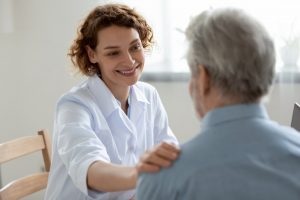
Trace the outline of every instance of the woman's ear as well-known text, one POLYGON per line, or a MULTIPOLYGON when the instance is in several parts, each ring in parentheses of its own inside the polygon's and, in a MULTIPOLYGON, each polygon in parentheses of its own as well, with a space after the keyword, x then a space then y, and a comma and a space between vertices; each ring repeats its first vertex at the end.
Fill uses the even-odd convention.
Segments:
POLYGON ((199 74, 198 83, 200 87, 200 92, 203 94, 201 95, 206 95, 210 90, 210 76, 206 68, 203 64, 199 64, 201 65, 198 65, 199 70, 199 74))
POLYGON ((86 45, 86 49, 90 62, 94 64, 97 62, 96 57, 96 52, 92 49, 91 48, 89 45, 86 45))

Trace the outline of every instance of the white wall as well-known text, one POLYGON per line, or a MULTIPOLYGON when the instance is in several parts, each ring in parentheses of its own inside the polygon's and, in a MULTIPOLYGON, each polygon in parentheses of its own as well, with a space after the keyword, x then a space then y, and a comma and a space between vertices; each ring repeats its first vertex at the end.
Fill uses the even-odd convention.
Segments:
MULTIPOLYGON (((12 0, 14 15, 14 31, 10 33, 0 33, 0 89, 1 93, 0 102, 0 143, 18 137, 33 134, 39 129, 44 128, 52 131, 53 114, 55 103, 60 95, 82 79, 78 76, 71 76, 70 63, 66 55, 71 42, 75 35, 75 30, 80 20, 98 1, 60 0, 12 0)), ((177 83, 165 83, 153 82, 152 84, 157 88, 168 113, 171 127, 182 142, 196 134, 200 126, 195 116, 192 104, 188 94, 187 83, 183 82, 177 83)), ((271 118, 285 125, 289 125, 294 101, 300 102, 300 85, 276 85, 270 97, 270 101, 267 105, 271 118)), ((4 184, 18 176, 39 170, 42 163, 41 156, 39 154, 19 161, 2 165, 2 177, 4 184), (19 164, 22 160, 26 164, 19 164)), ((27 199, 41 199, 42 193, 27 199)))
MULTIPOLYGON (((75 77, 69 76, 72 72, 71 65, 66 55, 71 42, 74 38, 76 29, 80 19, 92 8, 96 1, 86 1, 84 6, 80 0, 66 0, 62 1, 58 0, 14 0, 14 23, 15 30, 11 33, 0 33, 0 80, 1 102, 0 106, 1 116, 1 131, 13 133, 18 132, 30 133, 38 128, 47 127, 52 123, 51 118, 45 118, 45 116, 52 116, 55 102, 60 94, 65 91, 79 79, 79 76, 75 77)), ((15 138, 14 134, 2 134, 0 140, 15 138)))

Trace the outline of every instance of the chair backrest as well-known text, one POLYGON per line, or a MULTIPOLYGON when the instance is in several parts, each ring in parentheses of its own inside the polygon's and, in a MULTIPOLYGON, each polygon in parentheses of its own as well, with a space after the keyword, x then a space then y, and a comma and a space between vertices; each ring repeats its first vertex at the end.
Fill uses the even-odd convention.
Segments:
POLYGON ((10 141, 0 144, 0 164, 32 153, 41 150, 42 152, 46 172, 41 172, 33 174, 20 178, 9 183, 0 189, 0 200, 10 200, 19 199, 46 188, 47 184, 48 178, 51 162, 51 143, 49 133, 44 130, 40 130, 37 135, 23 137, 10 141))
POLYGON ((299 131, 300 133, 300 105, 297 103, 295 103, 294 106, 293 114, 292 116, 291 127, 292 127, 299 131))

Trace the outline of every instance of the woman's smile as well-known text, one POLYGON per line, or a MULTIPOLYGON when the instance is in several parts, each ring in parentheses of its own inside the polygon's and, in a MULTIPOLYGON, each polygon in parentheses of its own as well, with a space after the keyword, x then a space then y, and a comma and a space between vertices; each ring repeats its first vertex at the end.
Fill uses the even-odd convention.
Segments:
POLYGON ((120 75, 128 77, 135 76, 136 72, 140 67, 140 65, 136 66, 138 67, 128 68, 126 69, 116 70, 120 75))

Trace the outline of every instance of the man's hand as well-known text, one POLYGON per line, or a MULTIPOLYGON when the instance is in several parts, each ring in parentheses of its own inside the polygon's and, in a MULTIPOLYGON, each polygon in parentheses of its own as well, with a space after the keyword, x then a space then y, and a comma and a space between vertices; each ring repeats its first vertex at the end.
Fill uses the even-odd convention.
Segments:
POLYGON ((180 151, 178 147, 176 145, 167 143, 166 142, 162 142, 151 149, 146 151, 140 158, 139 162, 136 167, 138 172, 138 173, 145 172, 155 172, 159 171, 161 167, 169 167, 172 163, 178 156, 180 151))

